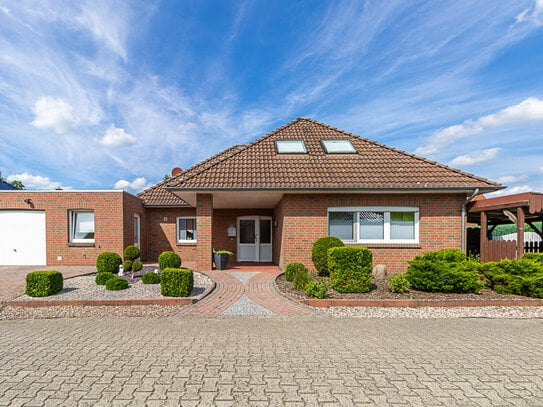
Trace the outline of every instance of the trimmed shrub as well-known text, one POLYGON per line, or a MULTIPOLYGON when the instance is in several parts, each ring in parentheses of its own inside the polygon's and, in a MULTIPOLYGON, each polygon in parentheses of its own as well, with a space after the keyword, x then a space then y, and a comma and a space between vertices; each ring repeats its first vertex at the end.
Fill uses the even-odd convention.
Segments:
POLYGON ((161 294, 165 296, 176 297, 186 297, 190 295, 192 291, 194 282, 193 277, 193 273, 190 269, 174 268, 165 268, 162 273, 160 282, 161 290, 161 294))
POLYGON ((116 277, 115 274, 108 272, 100 272, 102 273, 98 273, 95 279, 96 284, 99 285, 105 285, 108 280, 116 277))
POLYGON ((149 272, 142 275, 142 283, 145 284, 159 284, 161 281, 161 275, 153 272, 149 272))
POLYGON ((117 273, 119 267, 122 263, 122 259, 118 254, 111 252, 103 252, 98 255, 96 262, 96 267, 98 272, 106 272, 117 273))
POLYGON ((312 276, 306 268, 305 267, 302 269, 297 269, 294 273, 291 285, 293 289, 300 290, 304 290, 306 285, 313 280, 312 276))
POLYGON ((409 266, 405 276, 413 288, 418 290, 432 292, 453 292, 457 293, 478 292, 485 286, 478 273, 480 263, 467 259, 464 253, 458 249, 444 249, 426 253, 420 256, 416 256, 413 260, 408 261, 409 266))
POLYGON ((62 290, 63 286, 63 277, 60 272, 53 270, 41 270, 31 272, 26 275, 26 283, 25 294, 32 297, 43 297, 55 294, 62 290))
POLYGON ((134 262, 131 260, 125 260, 123 263, 123 268, 125 272, 132 271, 134 262))
POLYGON ((324 281, 311 281, 305 285, 304 291, 307 295, 313 298, 321 299, 328 298, 327 292, 329 288, 328 282, 324 281))
POLYGON ((343 242, 338 238, 329 236, 317 239, 313 244, 312 249, 312 260, 317 271, 319 276, 328 276, 330 275, 328 263, 328 249, 335 247, 341 247, 345 246, 343 242))
POLYGON ((543 298, 543 264, 527 259, 523 258, 519 260, 513 260, 505 259, 499 262, 490 262, 479 265, 479 272, 486 280, 487 285, 496 292, 503 294, 513 294, 539 298, 543 298))
POLYGON ((131 245, 132 246, 127 246, 124 251, 124 255, 125 259, 131 260, 133 261, 140 257, 140 250, 137 246, 131 245))
POLYGON ((530 260, 543 264, 543 253, 525 253, 522 257, 523 260, 530 260))
POLYGON ((339 292, 356 292, 361 293, 370 291, 370 282, 372 274, 372 254, 370 250, 364 247, 335 247, 328 250, 328 264, 330 272, 330 279, 332 287, 339 292))
POLYGON ((134 261, 132 265, 132 270, 136 272, 141 270, 143 267, 143 263, 140 261, 134 261))
POLYGON ((285 269, 285 279, 288 281, 293 281, 294 276, 299 270, 303 271, 303 270, 307 271, 307 269, 302 263, 294 262, 288 264, 285 269))
POLYGON ((404 293, 408 292, 411 286, 404 274, 397 274, 391 275, 388 279, 387 284, 390 291, 394 293, 404 293))
POLYGON ((168 268, 179 268, 181 265, 181 260, 178 254, 175 253, 171 251, 163 251, 159 256, 158 260, 159 266, 161 270, 164 270, 168 268))
POLYGON ((105 286, 106 290, 122 290, 127 289, 129 285, 128 282, 125 278, 119 277, 114 276, 114 277, 107 280, 105 286))

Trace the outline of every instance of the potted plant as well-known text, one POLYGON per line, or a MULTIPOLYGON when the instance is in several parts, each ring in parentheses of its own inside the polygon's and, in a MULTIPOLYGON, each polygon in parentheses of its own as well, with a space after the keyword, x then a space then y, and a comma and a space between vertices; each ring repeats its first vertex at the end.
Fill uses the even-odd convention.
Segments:
POLYGON ((228 260, 229 262, 229 257, 233 255, 233 252, 226 250, 213 250, 213 257, 216 269, 219 270, 223 270, 227 268, 228 260))

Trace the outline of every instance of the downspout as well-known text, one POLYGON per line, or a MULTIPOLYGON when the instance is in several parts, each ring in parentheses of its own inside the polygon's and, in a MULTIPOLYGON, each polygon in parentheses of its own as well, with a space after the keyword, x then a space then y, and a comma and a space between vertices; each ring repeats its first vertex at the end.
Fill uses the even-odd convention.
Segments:
POLYGON ((476 188, 470 196, 462 203, 461 228, 461 247, 463 252, 465 253, 466 251, 466 209, 467 205, 473 198, 479 194, 479 188, 476 188))

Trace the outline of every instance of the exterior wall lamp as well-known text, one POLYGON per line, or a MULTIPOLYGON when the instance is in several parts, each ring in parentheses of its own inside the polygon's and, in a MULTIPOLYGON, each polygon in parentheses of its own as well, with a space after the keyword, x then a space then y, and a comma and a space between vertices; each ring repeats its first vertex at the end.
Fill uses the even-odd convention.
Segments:
POLYGON ((24 202, 29 205, 32 205, 33 203, 32 199, 26 198, 28 199, 24 199, 24 202))

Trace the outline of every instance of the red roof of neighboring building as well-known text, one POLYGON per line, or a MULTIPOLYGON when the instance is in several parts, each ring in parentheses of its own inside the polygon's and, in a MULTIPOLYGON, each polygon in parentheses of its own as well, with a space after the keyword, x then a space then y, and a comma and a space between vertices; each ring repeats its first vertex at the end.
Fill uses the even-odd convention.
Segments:
POLYGON ((500 189, 500 184, 387 146, 306 118, 299 118, 246 145, 238 145, 224 151, 190 168, 181 174, 146 190, 139 195, 148 204, 152 205, 169 203, 175 200, 183 202, 172 194, 168 197, 166 187, 189 189, 296 189, 313 190, 340 189, 350 190, 357 189, 408 189, 406 190, 479 188, 486 192, 500 189), (333 140, 349 140, 356 150, 356 154, 326 154, 320 140, 333 140), (277 154, 275 142, 279 140, 303 140, 308 154, 277 154))

